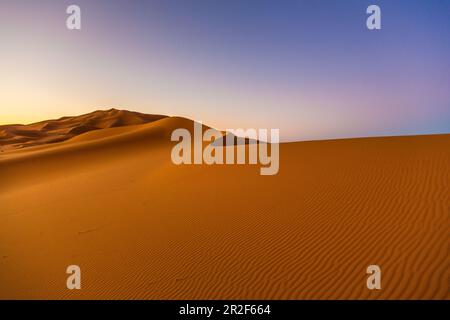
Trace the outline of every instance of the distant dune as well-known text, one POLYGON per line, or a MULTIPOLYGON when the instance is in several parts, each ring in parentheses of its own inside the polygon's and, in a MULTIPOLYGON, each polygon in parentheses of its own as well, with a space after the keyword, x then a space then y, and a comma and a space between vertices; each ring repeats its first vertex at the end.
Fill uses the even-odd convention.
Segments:
POLYGON ((1 150, 15 149, 38 145, 64 141, 83 133, 95 130, 116 127, 143 124, 159 120, 165 117, 161 115, 151 115, 123 110, 112 109, 105 111, 99 110, 85 115, 69 117, 63 117, 59 119, 43 121, 37 123, 26 125, 0 125, 0 146, 1 150))
POLYGON ((178 127, 192 129, 192 120, 177 117, 149 116, 127 111, 110 110, 23 126, 1 126, 0 183, 0 298, 59 299, 133 299, 449 299, 450 258, 448 237, 450 206, 450 135, 371 138, 289 143, 280 144, 280 172, 273 176, 260 176, 258 165, 174 165, 171 161, 171 132, 178 127), (80 265, 82 273, 82 290, 69 291, 66 287, 66 267, 73 264, 80 265), (368 290, 366 268, 372 264, 381 265, 383 290, 368 290))

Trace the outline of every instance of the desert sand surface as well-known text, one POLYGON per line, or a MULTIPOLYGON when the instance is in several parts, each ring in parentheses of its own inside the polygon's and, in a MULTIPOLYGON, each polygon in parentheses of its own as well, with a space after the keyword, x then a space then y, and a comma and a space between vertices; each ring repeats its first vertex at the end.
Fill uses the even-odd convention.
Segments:
MULTIPOLYGON (((108 126, 84 133, 79 132, 70 139, 49 144, 30 142, 33 146, 5 149, 0 156, 0 299, 29 299, 449 299, 450 256, 449 251, 450 201, 450 135, 368 138, 288 143, 280 144, 280 170, 276 176, 260 176, 259 165, 176 165, 171 162, 171 131, 181 127, 192 129, 192 120, 174 117, 165 117, 142 123, 131 122, 126 126, 108 126), (382 290, 369 290, 366 286, 366 267, 372 264, 380 265, 382 272, 382 290), (68 290, 66 268, 74 264, 81 267, 81 290, 68 290)), ((9 141, 17 139, 10 131, 9 141)))

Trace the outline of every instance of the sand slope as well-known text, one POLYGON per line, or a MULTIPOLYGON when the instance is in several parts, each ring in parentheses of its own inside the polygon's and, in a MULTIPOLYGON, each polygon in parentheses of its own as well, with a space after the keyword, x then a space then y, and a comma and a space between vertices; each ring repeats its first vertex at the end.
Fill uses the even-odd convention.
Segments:
POLYGON ((259 176, 259 166, 249 165, 209 166, 205 165, 179 166, 172 164, 170 134, 174 128, 193 126, 189 119, 165 118, 148 124, 87 132, 65 142, 3 153, 0 160, 0 298, 65 298, 226 299, 449 299, 450 260, 448 242, 450 196, 450 135, 375 138, 289 143, 280 145, 280 172, 274 176, 259 176), (382 267, 382 291, 371 291, 366 288, 366 267, 376 263, 382 267), (71 264, 80 265, 82 272, 82 291, 66 290, 66 267, 71 264))

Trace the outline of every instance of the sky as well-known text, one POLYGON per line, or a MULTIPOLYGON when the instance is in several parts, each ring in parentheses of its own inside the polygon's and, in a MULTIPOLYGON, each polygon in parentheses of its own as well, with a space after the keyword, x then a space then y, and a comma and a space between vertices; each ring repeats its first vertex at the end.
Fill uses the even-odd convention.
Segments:
POLYGON ((0 0, 0 124, 23 123, 86 113, 99 109, 119 108, 148 113, 184 116, 220 129, 235 128, 278 128, 283 141, 375 136, 450 133, 450 0, 399 0, 393 1, 357 0, 118 0, 0 0), (81 8, 81 30, 67 30, 66 25, 66 7, 74 3, 81 8), (370 30, 366 27, 367 7, 373 3, 381 7, 381 30, 370 30))

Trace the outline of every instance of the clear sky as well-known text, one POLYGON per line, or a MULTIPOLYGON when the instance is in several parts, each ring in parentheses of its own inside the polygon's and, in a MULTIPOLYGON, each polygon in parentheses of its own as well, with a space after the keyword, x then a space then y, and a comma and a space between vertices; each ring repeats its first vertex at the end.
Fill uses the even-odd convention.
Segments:
POLYGON ((450 0, 397 0, 393 1, 339 0, 152 0, 145 1, 115 0, 0 0, 0 123, 25 123, 68 115, 74 115, 113 107, 149 113, 185 116, 218 128, 280 128, 282 140, 301 140, 348 137, 437 133, 450 133, 450 0), (80 5, 82 12, 82 31, 71 31, 66 28, 66 7, 71 4, 80 5), (377 3, 382 9, 382 30, 371 31, 366 28, 366 7, 377 3))

